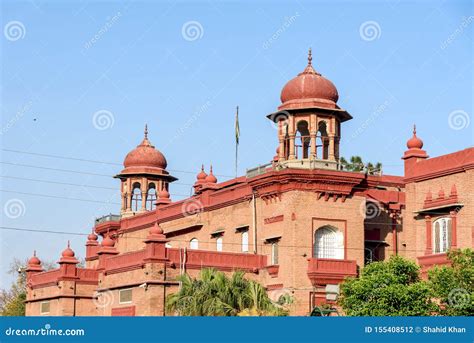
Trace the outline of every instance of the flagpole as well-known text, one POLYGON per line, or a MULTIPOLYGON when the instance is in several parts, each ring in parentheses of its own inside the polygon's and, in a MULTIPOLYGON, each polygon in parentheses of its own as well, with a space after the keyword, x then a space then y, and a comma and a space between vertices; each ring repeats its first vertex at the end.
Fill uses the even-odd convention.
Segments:
POLYGON ((239 120, 238 116, 239 112, 239 106, 237 106, 236 109, 235 128, 235 136, 236 140, 235 151, 235 176, 237 179, 238 169, 238 150, 240 131, 239 124, 239 120))

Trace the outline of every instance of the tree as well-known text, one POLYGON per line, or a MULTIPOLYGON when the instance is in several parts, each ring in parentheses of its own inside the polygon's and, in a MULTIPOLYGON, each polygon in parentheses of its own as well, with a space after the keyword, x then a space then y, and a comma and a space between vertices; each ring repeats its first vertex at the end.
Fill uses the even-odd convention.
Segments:
POLYGON ((382 168, 382 163, 378 162, 374 164, 370 162, 365 165, 361 157, 359 156, 352 156, 349 163, 344 157, 340 157, 340 163, 342 166, 344 170, 356 172, 360 172, 365 170, 368 174, 373 175, 381 172, 382 168))
POLYGON ((431 299, 432 293, 427 283, 420 280, 419 273, 419 267, 413 262, 397 256, 392 256, 389 261, 371 263, 363 269, 359 278, 349 278, 344 281, 341 286, 341 298, 339 302, 348 316, 418 316, 429 315, 438 310, 437 306, 431 299))
POLYGON ((181 283, 179 291, 167 298, 166 307, 168 312, 174 312, 183 316, 233 316, 240 315, 244 316, 249 315, 253 316, 272 315, 287 315, 287 311, 271 301, 262 285, 254 281, 248 280, 244 277, 244 273, 239 271, 233 273, 232 277, 228 277, 222 272, 217 271, 214 269, 202 269, 198 278, 193 278, 186 274, 179 276, 178 279, 181 283))
MULTIPOLYGON (((24 270, 27 264, 27 260, 24 261, 14 258, 7 273, 13 275, 17 275, 16 281, 11 285, 10 289, 6 290, 4 289, 0 290, 0 315, 5 316, 24 316, 25 312, 26 288, 26 273, 24 270)), ((53 269, 55 264, 52 262, 43 263, 43 269, 48 270, 53 269)))
POLYGON ((435 267, 428 272, 429 278, 429 283, 435 295, 440 300, 440 314, 452 316, 474 316, 474 250, 468 248, 461 250, 450 250, 447 255, 451 262, 450 266, 435 267))

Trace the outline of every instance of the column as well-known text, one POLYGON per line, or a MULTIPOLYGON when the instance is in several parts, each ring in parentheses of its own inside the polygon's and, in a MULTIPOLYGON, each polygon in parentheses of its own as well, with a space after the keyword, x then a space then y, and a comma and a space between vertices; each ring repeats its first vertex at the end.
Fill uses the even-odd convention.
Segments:
POLYGON ((296 135, 292 134, 290 135, 289 136, 289 158, 290 160, 295 159, 295 136, 296 135))
POLYGON ((328 159, 333 161, 335 160, 334 147, 334 134, 330 134, 329 139, 329 157, 328 159))
POLYGON ((315 159, 316 157, 316 132, 312 132, 310 135, 311 142, 309 143, 311 144, 310 149, 310 157, 311 159, 315 159))
POLYGON ((429 255, 432 254, 432 227, 431 216, 427 215, 425 217, 426 237, 426 246, 425 255, 429 255))
POLYGON ((456 211, 452 211, 450 212, 451 220, 451 248, 455 249, 457 246, 457 213, 456 211))

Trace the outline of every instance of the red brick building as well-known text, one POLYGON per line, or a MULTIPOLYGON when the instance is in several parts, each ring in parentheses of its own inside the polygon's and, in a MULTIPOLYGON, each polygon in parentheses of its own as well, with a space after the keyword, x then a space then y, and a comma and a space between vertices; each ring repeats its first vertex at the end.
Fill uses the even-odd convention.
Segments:
POLYGON ((197 174, 193 196, 179 201, 171 201, 169 190, 176 178, 168 173, 166 157, 150 143, 146 128, 143 141, 125 157, 123 170, 116 176, 121 182, 121 214, 99 218, 86 243, 86 268, 77 267, 78 261, 69 246, 62 252, 58 269, 44 272, 36 255, 30 259, 27 270, 28 290, 26 305, 27 315, 58 315, 73 316, 96 315, 167 315, 164 306, 167 295, 178 290, 177 276, 182 273, 197 274, 201 268, 212 267, 229 273, 237 269, 246 271, 248 277, 257 280, 265 286, 271 298, 277 300, 282 294, 290 294, 294 300, 291 309, 291 315, 305 315, 316 305, 326 300, 326 285, 338 284, 347 276, 356 276, 367 261, 387 259, 395 253, 417 261, 425 271, 432 265, 446 263, 446 250, 456 247, 473 247, 474 243, 474 189, 474 148, 432 158, 423 150, 423 144, 414 131, 403 157, 405 168, 404 176, 392 176, 366 172, 349 172, 342 169, 339 158, 339 148, 342 124, 353 117, 337 105, 338 93, 334 85, 313 69, 310 53, 305 70, 285 85, 277 112, 268 115, 278 128, 278 149, 270 164, 246 171, 246 175, 223 182, 218 181, 211 168, 208 175, 204 168, 197 174))

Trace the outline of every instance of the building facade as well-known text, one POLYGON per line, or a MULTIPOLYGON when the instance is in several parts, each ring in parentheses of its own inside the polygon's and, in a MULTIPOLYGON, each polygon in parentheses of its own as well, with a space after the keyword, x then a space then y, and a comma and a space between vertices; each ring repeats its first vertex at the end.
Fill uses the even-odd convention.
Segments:
POLYGON ((102 316, 127 315, 174 315, 166 312, 165 303, 168 295, 178 290, 177 276, 184 273, 196 276, 202 268, 211 267, 229 273, 243 269, 247 276, 263 284, 274 301, 287 294, 294 298, 289 310, 292 315, 307 315, 315 305, 326 302, 326 285, 338 285, 346 276, 355 276, 367 262, 385 260, 396 254, 415 260, 421 265, 423 273, 434 265, 447 263, 446 252, 449 248, 474 247, 474 186, 474 148, 429 159, 415 128, 403 158, 405 167, 404 176, 384 175, 379 171, 348 172, 341 166, 339 154, 342 124, 353 117, 337 105, 338 95, 336 87, 313 68, 311 51, 304 71, 286 84, 281 93, 281 103, 276 112, 267 116, 277 127, 278 146, 275 155, 269 164, 248 170, 246 175, 219 183, 211 167, 207 174, 203 166, 196 177, 193 196, 174 202, 170 197, 169 189, 176 178, 168 173, 166 157, 149 142, 147 127, 142 142, 125 157, 123 170, 116 176, 121 182, 121 215, 110 215, 98 219, 85 244, 86 267, 80 269, 74 251, 68 246, 62 253, 57 270, 44 271, 36 254, 30 259, 26 270, 28 287, 26 305, 26 315, 102 316))

